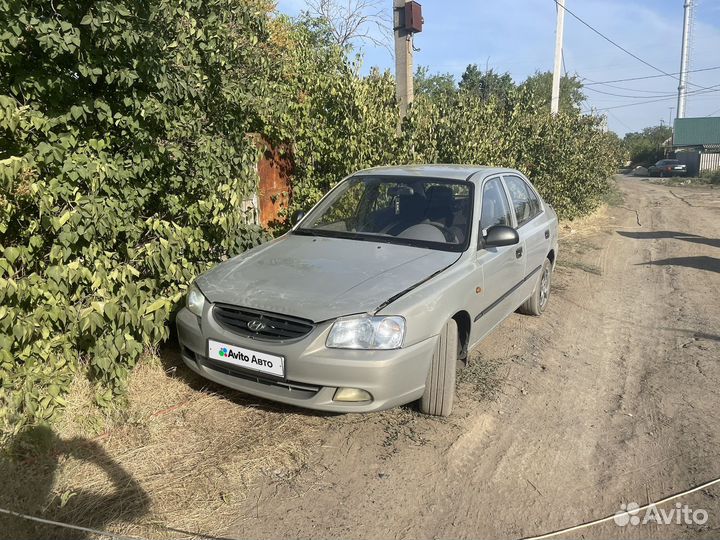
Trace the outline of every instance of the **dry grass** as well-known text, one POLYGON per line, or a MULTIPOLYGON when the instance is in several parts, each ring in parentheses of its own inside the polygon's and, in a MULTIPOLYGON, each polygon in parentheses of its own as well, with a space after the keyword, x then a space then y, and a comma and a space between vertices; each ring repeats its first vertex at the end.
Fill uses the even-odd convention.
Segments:
MULTIPOLYGON (((0 463, 0 506, 94 528, 109 529, 120 533, 157 538, 179 537, 164 527, 204 534, 221 534, 226 526, 244 516, 253 515, 261 501, 248 498, 254 484, 262 477, 264 481, 287 481, 300 470, 317 440, 316 433, 323 418, 252 400, 218 387, 204 388, 198 379, 182 380, 165 370, 157 358, 149 357, 134 371, 130 384, 127 406, 123 412, 103 413, 92 405, 92 389, 78 381, 63 423, 58 424, 57 433, 42 427, 28 433, 22 441, 17 441, 15 454, 24 456, 23 462, 4 458, 0 463)), ((58 529, 39 529, 17 519, 0 518, 0 529, 13 538, 45 536, 57 537, 58 529)))

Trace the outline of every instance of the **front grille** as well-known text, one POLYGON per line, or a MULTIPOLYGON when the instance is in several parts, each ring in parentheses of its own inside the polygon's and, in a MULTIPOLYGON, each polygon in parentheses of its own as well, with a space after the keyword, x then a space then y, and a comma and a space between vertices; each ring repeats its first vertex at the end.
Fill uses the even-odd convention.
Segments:
POLYGON ((297 339, 306 335, 315 327, 312 321, 263 311, 223 304, 215 304, 213 310, 213 316, 220 326, 232 332, 255 339, 276 341, 297 339))

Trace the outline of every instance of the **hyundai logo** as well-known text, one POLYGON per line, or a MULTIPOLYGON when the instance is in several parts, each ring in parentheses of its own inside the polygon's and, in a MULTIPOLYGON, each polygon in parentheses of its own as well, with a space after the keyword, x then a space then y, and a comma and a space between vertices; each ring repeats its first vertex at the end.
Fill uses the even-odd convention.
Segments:
POLYGON ((247 323, 247 328, 254 332, 261 332, 261 331, 266 329, 268 327, 265 323, 260 320, 252 320, 247 323))

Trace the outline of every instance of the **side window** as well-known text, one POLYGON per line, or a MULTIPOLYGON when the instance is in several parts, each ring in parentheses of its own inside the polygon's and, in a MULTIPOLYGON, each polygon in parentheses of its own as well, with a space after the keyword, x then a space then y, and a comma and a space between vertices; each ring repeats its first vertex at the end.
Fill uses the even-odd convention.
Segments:
POLYGON ((486 182, 483 191, 480 226, 483 231, 494 225, 503 225, 512 226, 512 222, 510 210, 506 195, 499 178, 495 178, 486 182))
POLYGON ((528 193, 529 201, 530 202, 532 219, 540 214, 542 210, 542 207, 539 199, 534 190, 528 186, 528 184, 524 182, 526 188, 528 193))
POLYGON ((506 175, 504 178, 511 198, 517 221, 518 228, 527 223, 540 214, 541 210, 540 202, 534 192, 522 178, 512 175, 506 175))

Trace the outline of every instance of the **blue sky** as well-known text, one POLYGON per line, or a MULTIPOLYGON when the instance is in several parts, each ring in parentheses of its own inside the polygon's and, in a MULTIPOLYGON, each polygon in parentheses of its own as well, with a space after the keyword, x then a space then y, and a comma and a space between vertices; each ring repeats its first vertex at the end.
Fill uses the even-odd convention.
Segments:
MULTIPOLYGON (((425 0, 422 4, 425 23, 422 33, 416 35, 414 64, 428 66, 431 72, 449 72, 459 77, 469 63, 510 73, 518 83, 537 70, 551 70, 554 52, 555 4, 553 0, 445 0, 425 0)), ((669 73, 679 72, 683 9, 683 0, 566 0, 567 8, 637 56, 669 73)), ((678 80, 668 77, 612 84, 620 88, 595 85, 588 87, 586 109, 616 107, 606 111, 609 127, 619 134, 668 121, 671 107, 676 108, 676 98, 645 104, 638 103, 677 92, 678 80), (589 88, 625 96, 642 96, 638 98, 612 96, 590 91, 589 88)), ((570 16, 565 17, 564 64, 569 73, 576 73, 588 82, 620 79, 660 74, 611 45, 570 16)), ((720 66, 720 0, 696 0, 690 70, 720 66)), ((716 92, 688 96, 686 116, 720 116, 720 85, 716 92)), ((365 71, 374 66, 392 69, 393 58, 386 49, 362 43, 365 71)), ((720 84, 720 69, 690 74, 690 83, 706 87, 720 84)), ((278 0, 279 11, 296 16, 305 6, 305 0, 278 0)), ((392 0, 386 0, 389 11, 392 0)))

